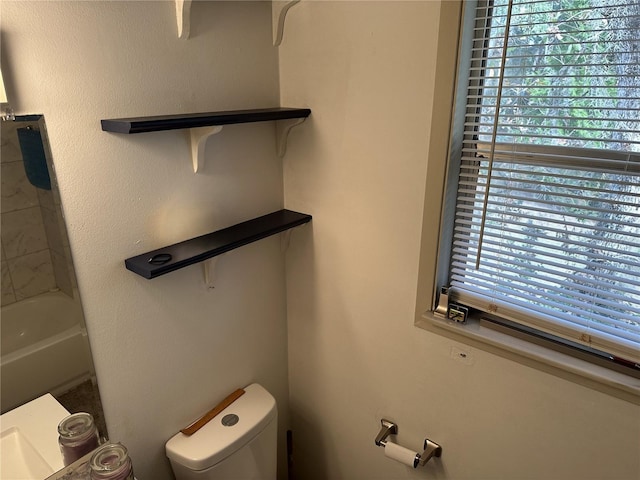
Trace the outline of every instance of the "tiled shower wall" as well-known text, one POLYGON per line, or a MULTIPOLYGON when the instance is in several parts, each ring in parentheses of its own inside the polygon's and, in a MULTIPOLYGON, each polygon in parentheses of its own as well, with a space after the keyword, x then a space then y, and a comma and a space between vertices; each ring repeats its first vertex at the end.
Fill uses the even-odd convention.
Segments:
POLYGON ((35 121, 2 121, 0 134, 1 144, 0 158, 1 162, 1 245, 2 289, 1 304, 6 305, 56 289, 60 290, 73 297, 75 282, 68 241, 55 179, 51 167, 51 158, 47 158, 51 178, 52 190, 39 189, 30 184, 26 176, 16 130, 28 126, 41 131, 47 156, 50 151, 47 144, 44 120, 35 121))

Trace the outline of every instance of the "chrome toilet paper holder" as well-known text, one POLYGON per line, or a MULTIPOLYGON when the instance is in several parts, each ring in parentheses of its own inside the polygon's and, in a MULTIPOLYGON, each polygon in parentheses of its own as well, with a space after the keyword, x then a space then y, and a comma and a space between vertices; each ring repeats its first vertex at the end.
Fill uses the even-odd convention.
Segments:
MULTIPOLYGON (((414 468, 418 466, 418 465, 423 466, 433 457, 441 457, 442 453, 442 447, 438 444, 425 437, 423 448, 423 454, 417 453, 414 463, 414 468)), ((375 444, 378 446, 386 447, 387 443, 387 437, 390 435, 396 435, 398 432, 398 425, 386 419, 381 419, 381 428, 375 440, 375 444)))

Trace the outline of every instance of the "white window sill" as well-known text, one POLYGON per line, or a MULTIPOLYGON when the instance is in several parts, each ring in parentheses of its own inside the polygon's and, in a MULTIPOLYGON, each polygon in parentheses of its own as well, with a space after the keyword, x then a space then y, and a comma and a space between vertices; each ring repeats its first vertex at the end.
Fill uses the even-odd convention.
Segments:
POLYGON ((640 405, 640 379, 596 365, 592 363, 498 331, 483 326, 476 320, 471 319, 465 324, 456 323, 436 316, 429 312, 425 312, 416 322, 416 326, 440 334, 444 335, 497 355, 555 375, 635 404, 640 405))

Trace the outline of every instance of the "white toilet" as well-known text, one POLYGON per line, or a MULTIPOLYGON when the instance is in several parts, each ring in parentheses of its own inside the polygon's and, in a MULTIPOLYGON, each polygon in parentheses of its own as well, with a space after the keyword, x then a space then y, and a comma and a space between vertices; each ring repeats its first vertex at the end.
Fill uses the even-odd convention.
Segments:
POLYGON ((277 411, 275 398, 259 384, 252 384, 245 388, 245 393, 233 403, 190 437, 179 432, 166 443, 166 452, 177 480, 275 480, 277 467, 277 411))

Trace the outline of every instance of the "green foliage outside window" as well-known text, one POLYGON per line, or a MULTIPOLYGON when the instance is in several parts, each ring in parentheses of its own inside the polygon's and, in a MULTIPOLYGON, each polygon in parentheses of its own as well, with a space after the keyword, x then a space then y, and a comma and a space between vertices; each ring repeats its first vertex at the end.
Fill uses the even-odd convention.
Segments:
POLYGON ((615 329, 637 332, 640 325, 640 160, 640 0, 585 0, 513 1, 504 68, 502 63, 508 0, 495 0, 491 5, 488 27, 478 29, 474 45, 479 55, 484 57, 482 67, 474 69, 480 88, 471 83, 469 92, 478 91, 477 108, 467 111, 466 143, 477 146, 476 160, 463 161, 463 168, 479 171, 475 188, 465 191, 469 199, 458 205, 458 228, 471 228, 466 275, 488 292, 502 289, 518 302, 523 300, 540 312, 553 312, 561 318, 581 315, 606 324, 611 318, 615 329), (606 165, 613 155, 627 155, 631 170, 609 170, 606 165), (522 153, 509 159, 508 150, 516 143, 521 153, 531 147, 537 154, 532 161, 522 153), (494 134, 495 154, 490 168, 488 154, 494 134), (486 225, 467 221, 467 217, 481 218, 484 210, 486 225), (476 255, 480 255, 480 269, 475 269, 476 255), (501 98, 498 113, 495 106, 500 92, 501 98), (489 238, 481 245, 480 236, 489 238))

